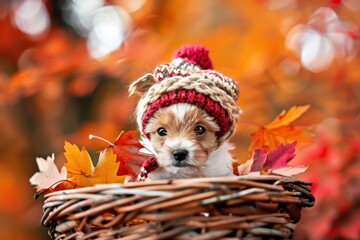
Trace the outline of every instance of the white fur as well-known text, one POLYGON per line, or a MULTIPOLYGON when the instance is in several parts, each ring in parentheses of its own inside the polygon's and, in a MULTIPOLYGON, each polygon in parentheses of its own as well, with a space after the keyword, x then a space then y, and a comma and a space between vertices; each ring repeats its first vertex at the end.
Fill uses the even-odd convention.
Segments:
POLYGON ((159 179, 171 179, 184 178, 205 177, 228 176, 233 176, 232 167, 233 158, 229 152, 234 147, 227 142, 226 142, 216 150, 209 154, 208 162, 206 166, 202 168, 198 168, 197 175, 192 174, 194 173, 181 171, 181 168, 173 167, 169 167, 165 169, 160 167, 153 172, 149 173, 149 178, 154 180, 159 179))
POLYGON ((193 107, 192 105, 185 103, 177 103, 179 104, 175 104, 168 106, 169 110, 173 112, 179 120, 180 120, 184 119, 186 112, 192 107, 193 107))
POLYGON ((193 142, 188 140, 188 139, 180 137, 177 138, 169 141, 167 141, 167 146, 173 149, 179 148, 177 149, 183 148, 189 150, 187 151, 191 151, 195 150, 194 147, 193 142))
POLYGON ((142 153, 154 155, 155 151, 152 146, 150 141, 146 137, 142 137, 140 141, 140 143, 145 147, 138 150, 142 153))
POLYGON ((232 166, 233 159, 229 151, 235 148, 229 143, 227 142, 223 143, 218 149, 211 153, 209 155, 208 163, 206 169, 206 176, 234 176, 232 166))

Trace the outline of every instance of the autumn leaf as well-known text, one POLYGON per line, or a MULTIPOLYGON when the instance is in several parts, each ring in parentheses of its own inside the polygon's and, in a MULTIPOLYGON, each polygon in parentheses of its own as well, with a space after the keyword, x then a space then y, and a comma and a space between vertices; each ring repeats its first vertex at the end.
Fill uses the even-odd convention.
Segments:
POLYGON ((295 107, 297 106, 292 107, 287 113, 284 109, 270 124, 269 124, 265 127, 271 128, 275 128, 285 126, 290 124, 304 114, 310 107, 309 105, 304 105, 306 106, 295 107))
POLYGON ((98 139, 107 142, 113 150, 113 153, 116 154, 116 162, 120 163, 117 173, 118 176, 128 175, 130 179, 137 177, 143 162, 153 155, 142 153, 139 150, 145 147, 140 143, 136 137, 137 131, 133 131, 127 132, 122 131, 117 138, 113 144, 111 142, 101 137, 93 135, 89 135, 89 139, 98 139))
POLYGON ((274 150, 268 153, 266 159, 264 166, 265 169, 276 169, 287 166, 288 162, 294 158, 295 156, 295 150, 296 142, 293 143, 285 145, 281 144, 274 150))
POLYGON ((235 173, 235 175, 239 175, 240 176, 248 174, 250 172, 253 161, 254 160, 250 159, 248 160, 244 163, 237 166, 237 173, 235 173))
POLYGON ((267 153, 265 149, 255 149, 252 159, 248 160, 243 164, 239 165, 238 168, 239 175, 244 175, 248 174, 253 175, 259 175, 263 174, 272 173, 288 176, 295 175, 305 171, 307 167, 301 165, 293 166, 287 164, 295 157, 295 150, 296 142, 293 143, 284 145, 285 144, 281 144, 276 148, 274 150, 267 153))
POLYGON ((298 165, 296 166, 287 166, 277 169, 273 170, 272 173, 278 174, 280 175, 291 176, 299 174, 306 171, 308 167, 309 166, 298 165))
POLYGON ((48 156, 46 160, 42 158, 36 158, 37 165, 40 171, 34 174, 29 180, 31 184, 36 186, 36 190, 39 192, 44 190, 51 191, 58 190, 67 189, 69 185, 68 184, 69 180, 67 177, 67 169, 63 166, 59 171, 57 167, 54 162, 55 157, 53 153, 52 156, 48 156))
POLYGON ((250 169, 251 172, 257 171, 261 171, 263 168, 264 164, 266 160, 267 154, 265 150, 266 149, 255 149, 254 152, 253 158, 253 162, 250 169))
POLYGON ((252 140, 249 149, 251 155, 255 149, 264 149, 268 152, 275 149, 279 144, 288 144, 296 141, 298 143, 298 147, 305 144, 310 143, 312 139, 311 132, 307 128, 300 126, 294 126, 290 124, 297 119, 305 113, 309 109, 309 105, 298 107, 294 106, 287 112, 283 111, 269 124, 265 126, 260 128, 256 131, 251 134, 252 140))
POLYGON ((65 156, 68 162, 64 165, 68 172, 68 178, 71 178, 71 181, 75 183, 80 187, 92 186, 98 184, 124 182, 126 176, 117 176, 117 171, 119 167, 119 163, 116 162, 116 156, 109 150, 111 149, 106 149, 100 153, 98 164, 97 164, 95 168, 89 154, 85 148, 80 151, 78 147, 74 144, 68 143, 70 142, 65 142, 65 156))
POLYGON ((117 172, 119 168, 119 164, 116 160, 116 155, 112 153, 112 149, 106 148, 100 153, 99 160, 96 166, 93 176, 90 180, 91 181, 93 185, 101 183, 109 183, 124 182, 127 175, 123 176, 119 176, 118 177, 117 172))
POLYGON ((307 170, 307 166, 298 165, 294 166, 288 165, 288 164, 295 156, 295 152, 296 142, 293 143, 285 145, 281 144, 274 150, 268 153, 267 152, 266 160, 264 164, 264 169, 265 171, 269 171, 273 173, 289 176, 295 175, 303 172, 307 170))
POLYGON ((139 150, 145 147, 140 143, 136 137, 137 131, 131 131, 126 133, 122 131, 117 138, 113 144, 110 142, 100 137, 91 135, 88 137, 92 138, 96 138, 108 142, 116 155, 117 156, 116 161, 120 163, 120 167, 118 169, 117 175, 121 176, 125 175, 129 175, 131 177, 136 177, 140 171, 141 166, 143 162, 151 156, 147 154, 139 152, 141 151, 139 150))
POLYGON ((92 186, 92 182, 88 179, 93 176, 94 168, 92 161, 89 154, 85 148, 80 151, 78 147, 74 144, 68 143, 70 142, 65 142, 65 147, 64 145, 65 152, 64 154, 68 162, 64 164, 64 165, 68 172, 68 177, 72 179, 72 181, 77 183, 78 186, 83 187, 88 186, 92 186))
POLYGON ((135 135, 138 132, 134 131, 124 133, 122 131, 114 143, 113 150, 117 157, 117 162, 120 162, 120 167, 117 174, 121 176, 122 175, 129 175, 135 178, 140 171, 141 166, 144 161, 150 157, 148 154, 144 154, 139 151, 143 146, 138 140, 135 135))

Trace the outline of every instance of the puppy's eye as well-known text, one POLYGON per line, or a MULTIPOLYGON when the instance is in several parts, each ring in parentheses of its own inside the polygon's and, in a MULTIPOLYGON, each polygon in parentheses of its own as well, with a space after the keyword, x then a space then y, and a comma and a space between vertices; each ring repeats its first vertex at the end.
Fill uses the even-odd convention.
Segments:
POLYGON ((205 127, 201 125, 197 125, 194 130, 194 131, 197 135, 201 136, 205 135, 206 129, 205 127))
POLYGON ((167 134, 167 130, 163 127, 161 127, 158 129, 157 130, 158 135, 162 136, 166 136, 167 134))

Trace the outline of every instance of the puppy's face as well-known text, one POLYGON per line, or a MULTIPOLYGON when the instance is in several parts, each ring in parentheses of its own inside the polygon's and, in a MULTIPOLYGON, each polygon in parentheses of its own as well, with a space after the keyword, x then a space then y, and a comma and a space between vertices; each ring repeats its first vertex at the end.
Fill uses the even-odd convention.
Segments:
POLYGON ((184 103, 179 103, 158 110, 146 125, 145 132, 150 134, 150 141, 155 152, 159 166, 163 168, 167 171, 179 177, 195 177, 201 175, 201 169, 205 169, 209 153, 217 148, 218 144, 216 134, 219 130, 219 126, 215 123, 214 119, 201 109, 192 105, 184 103))

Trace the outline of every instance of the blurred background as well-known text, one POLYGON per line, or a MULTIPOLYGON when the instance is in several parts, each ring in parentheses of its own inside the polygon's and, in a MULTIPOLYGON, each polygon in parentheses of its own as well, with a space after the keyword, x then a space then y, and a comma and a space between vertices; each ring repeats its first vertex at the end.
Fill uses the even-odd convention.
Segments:
POLYGON ((137 99, 128 97, 127 86, 133 81, 159 64, 169 61, 174 50, 183 44, 193 43, 205 45, 209 50, 216 70, 236 80, 241 88, 238 104, 244 110, 232 141, 236 146, 234 154, 239 162, 245 162, 249 157, 248 150, 251 132, 257 130, 256 125, 267 125, 284 109, 297 105, 311 104, 310 110, 297 120, 296 125, 308 126, 316 133, 313 144, 303 148, 292 162, 311 166, 300 178, 314 183, 312 189, 316 199, 316 207, 303 210, 302 219, 294 236, 298 239, 360 239, 360 58, 359 54, 360 0, 329 0, 325 1, 297 0, 258 0, 252 1, 222 0, 176 0, 170 1, 154 0, 1 0, 0 6, 0 239, 48 239, 46 229, 40 226, 42 199, 33 200, 34 191, 27 180, 38 170, 34 158, 47 156, 55 153, 58 164, 64 163, 63 148, 65 139, 94 152, 107 146, 100 142, 87 140, 90 133, 114 141, 121 130, 132 130, 137 128, 131 118, 137 99))

